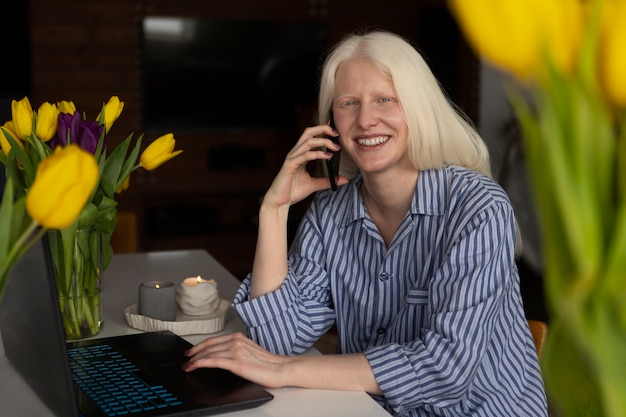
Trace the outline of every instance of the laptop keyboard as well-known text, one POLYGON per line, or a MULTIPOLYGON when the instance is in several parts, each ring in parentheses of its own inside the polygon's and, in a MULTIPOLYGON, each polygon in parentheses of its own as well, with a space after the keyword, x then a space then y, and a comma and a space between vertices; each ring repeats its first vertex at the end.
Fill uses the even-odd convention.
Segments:
POLYGON ((69 358, 74 382, 109 416, 117 416, 126 415, 147 410, 159 409, 182 404, 180 400, 162 386, 154 386, 147 383, 135 374, 139 369, 126 358, 108 345, 80 347, 68 349, 69 358))

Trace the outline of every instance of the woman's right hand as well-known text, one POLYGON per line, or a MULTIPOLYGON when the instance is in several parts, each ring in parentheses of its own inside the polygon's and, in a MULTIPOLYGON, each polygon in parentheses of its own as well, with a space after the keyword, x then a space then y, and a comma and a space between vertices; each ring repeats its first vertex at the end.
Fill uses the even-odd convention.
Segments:
MULTIPOLYGON (((336 137, 337 133, 327 124, 306 128, 296 144, 287 155, 281 168, 265 195, 259 211, 259 229, 250 285, 250 297, 254 298, 276 290, 282 285, 288 272, 287 257, 288 248, 287 243, 287 223, 290 206, 304 199, 312 193, 330 187, 330 182, 328 178, 313 178, 306 169, 308 161, 330 159, 333 152, 323 150, 327 148, 336 152, 341 148, 326 136, 336 137)), ((342 185, 348 182, 347 177, 336 177, 337 185, 342 185)))
MULTIPOLYGON (((319 125, 305 129, 298 141, 288 154, 279 172, 273 181, 264 198, 264 204, 275 207, 290 206, 304 199, 311 194, 322 189, 330 188, 329 178, 313 178, 306 169, 308 161, 330 159, 336 151, 340 149, 339 145, 326 136, 338 137, 338 133, 328 125, 319 125), (324 151, 325 147, 330 151, 324 151)), ((347 178, 339 176, 336 181, 339 186, 348 182, 347 178)))

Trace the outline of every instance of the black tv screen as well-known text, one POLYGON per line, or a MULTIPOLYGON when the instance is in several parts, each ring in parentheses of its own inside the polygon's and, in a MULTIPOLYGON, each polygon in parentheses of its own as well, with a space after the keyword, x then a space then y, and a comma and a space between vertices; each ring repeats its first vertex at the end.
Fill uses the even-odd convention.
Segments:
POLYGON ((144 128, 171 129, 290 128, 294 126, 296 109, 300 104, 316 104, 319 70, 327 44, 327 29, 324 23, 302 21, 290 22, 280 21, 222 20, 168 17, 147 17, 143 23, 143 71, 144 128))

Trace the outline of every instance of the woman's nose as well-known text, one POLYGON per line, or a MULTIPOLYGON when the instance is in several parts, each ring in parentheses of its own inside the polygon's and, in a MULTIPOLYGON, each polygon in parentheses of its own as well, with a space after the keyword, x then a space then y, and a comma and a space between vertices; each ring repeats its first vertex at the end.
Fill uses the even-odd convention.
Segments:
POLYGON ((357 121, 360 126, 365 129, 377 124, 378 120, 378 117, 375 110, 370 106, 361 106, 359 110, 357 121))

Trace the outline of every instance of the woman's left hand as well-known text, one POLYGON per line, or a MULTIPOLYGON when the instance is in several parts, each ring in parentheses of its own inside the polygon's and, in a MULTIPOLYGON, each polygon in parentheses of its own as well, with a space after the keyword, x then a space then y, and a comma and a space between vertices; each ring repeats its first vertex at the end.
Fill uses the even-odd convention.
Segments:
POLYGON ((190 360, 183 364, 183 370, 189 372, 199 368, 219 368, 228 370, 244 378, 269 388, 275 388, 285 386, 283 366, 289 361, 289 357, 273 354, 264 349, 241 333, 234 333, 221 336, 212 337, 190 348, 186 353, 190 360))

